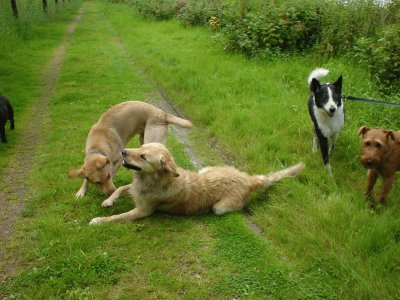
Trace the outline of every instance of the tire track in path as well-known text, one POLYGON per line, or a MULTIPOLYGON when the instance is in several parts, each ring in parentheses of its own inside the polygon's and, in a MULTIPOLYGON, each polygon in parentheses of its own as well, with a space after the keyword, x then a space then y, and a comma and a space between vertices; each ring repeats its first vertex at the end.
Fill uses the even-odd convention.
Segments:
POLYGON ((12 275, 16 268, 18 263, 18 257, 15 257, 11 243, 14 232, 14 227, 16 220, 21 217, 21 212, 26 202, 30 200, 32 196, 33 187, 28 185, 27 181, 29 173, 27 170, 32 169, 37 155, 36 150, 42 141, 42 137, 50 123, 50 116, 48 107, 48 103, 53 93, 56 80, 58 78, 68 44, 68 37, 74 33, 83 13, 84 7, 83 5, 74 20, 68 27, 64 38, 61 44, 55 51, 49 63, 45 69, 43 78, 44 86, 41 95, 29 108, 25 114, 29 116, 25 122, 25 126, 19 127, 21 132, 18 144, 15 145, 14 154, 15 159, 2 173, 2 177, 0 183, 0 206, 1 210, 0 223, 0 240, 2 244, 0 248, 0 282, 3 282, 12 275))

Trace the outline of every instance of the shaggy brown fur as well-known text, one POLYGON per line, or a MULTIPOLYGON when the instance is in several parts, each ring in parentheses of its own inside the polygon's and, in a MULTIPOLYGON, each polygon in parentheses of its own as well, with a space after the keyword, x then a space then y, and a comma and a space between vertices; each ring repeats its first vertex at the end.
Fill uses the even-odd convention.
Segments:
POLYGON ((128 212, 108 217, 99 217, 91 220, 90 225, 113 221, 132 220, 148 216, 157 211, 188 215, 207 212, 211 210, 218 215, 240 210, 250 201, 250 193, 257 189, 266 188, 286 177, 296 176, 305 168, 303 163, 266 175, 250 175, 231 167, 206 167, 197 173, 179 168, 175 164, 173 157, 163 144, 151 143, 136 149, 127 149, 122 151, 123 159, 122 165, 126 168, 135 170, 134 177, 131 187, 125 186, 117 189, 115 193, 103 202, 102 207, 111 206, 120 195, 129 191, 135 204, 135 208, 128 212))
POLYGON ((168 128, 168 124, 174 124, 186 128, 191 128, 193 124, 189 121, 169 114, 150 104, 137 101, 129 101, 111 107, 108 111, 103 114, 97 123, 93 125, 88 135, 86 146, 86 154, 83 166, 78 170, 69 172, 69 178, 84 178, 84 182, 76 195, 77 199, 83 197, 86 193, 88 188, 89 182, 97 185, 104 194, 109 195, 115 191, 113 180, 121 164, 122 158, 121 151, 134 135, 139 134, 141 144, 152 142, 166 143, 168 128))
POLYGON ((363 136, 361 147, 361 162, 364 167, 368 169, 368 181, 366 191, 366 197, 372 197, 373 188, 377 180, 378 175, 382 176, 383 182, 382 188, 378 200, 380 203, 384 203, 385 199, 389 193, 395 180, 395 172, 400 170, 400 131, 372 129, 364 126, 359 129, 358 134, 363 136))

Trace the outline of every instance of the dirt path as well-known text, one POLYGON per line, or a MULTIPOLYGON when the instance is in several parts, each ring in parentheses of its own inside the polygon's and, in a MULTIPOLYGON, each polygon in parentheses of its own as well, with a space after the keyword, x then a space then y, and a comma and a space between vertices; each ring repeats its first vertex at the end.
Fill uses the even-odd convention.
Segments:
POLYGON ((83 11, 82 7, 72 24, 67 28, 66 35, 61 45, 57 48, 44 72, 43 80, 45 85, 41 95, 29 109, 26 113, 29 117, 26 121, 24 126, 19 126, 16 123, 16 129, 21 132, 18 144, 15 145, 14 155, 16 160, 11 163, 9 167, 2 172, 2 179, 0 183, 0 205, 1 209, 0 226, 0 239, 2 242, 2 247, 0 247, 0 282, 6 280, 14 271, 18 263, 10 243, 11 238, 14 232, 14 225, 16 221, 21 215, 21 211, 27 201, 31 200, 32 194, 32 186, 27 185, 27 171, 35 162, 36 155, 38 155, 36 150, 42 141, 42 137, 50 121, 48 106, 49 100, 53 93, 56 79, 59 75, 60 70, 68 44, 68 37, 73 34, 81 18, 83 11))

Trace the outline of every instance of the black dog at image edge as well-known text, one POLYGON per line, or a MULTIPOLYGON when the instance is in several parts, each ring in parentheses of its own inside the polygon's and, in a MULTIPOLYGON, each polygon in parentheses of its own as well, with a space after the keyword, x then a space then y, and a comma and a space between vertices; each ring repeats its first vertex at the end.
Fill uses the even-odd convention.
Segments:
POLYGON ((0 96, 0 132, 2 143, 7 143, 6 133, 5 132, 5 127, 8 119, 10 122, 10 129, 13 130, 15 129, 14 122, 14 112, 12 107, 8 99, 4 96, 0 96))

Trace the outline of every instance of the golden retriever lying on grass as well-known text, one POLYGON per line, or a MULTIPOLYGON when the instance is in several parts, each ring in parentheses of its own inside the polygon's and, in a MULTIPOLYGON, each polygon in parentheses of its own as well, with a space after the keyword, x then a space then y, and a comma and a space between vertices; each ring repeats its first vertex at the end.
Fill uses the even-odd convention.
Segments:
POLYGON ((164 145, 157 143, 149 143, 135 149, 126 149, 122 151, 123 160, 122 165, 126 168, 136 170, 132 184, 118 188, 111 196, 102 203, 103 207, 112 206, 114 201, 121 195, 129 191, 133 198, 136 207, 128 212, 107 217, 98 217, 91 220, 91 225, 107 222, 133 220, 151 215, 155 211, 160 211, 187 215, 207 212, 212 209, 215 214, 220 215, 230 212, 241 210, 250 200, 250 193, 257 189, 266 188, 286 177, 298 176, 305 166, 303 163, 266 175, 250 175, 231 167, 207 167, 199 171, 198 173, 182 169, 176 166, 173 157, 164 145))

